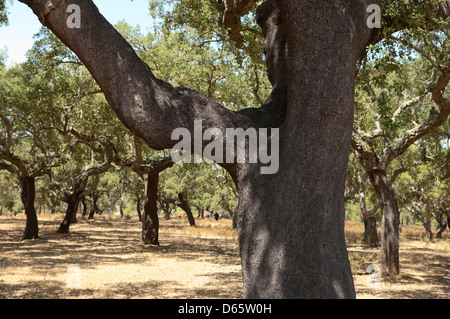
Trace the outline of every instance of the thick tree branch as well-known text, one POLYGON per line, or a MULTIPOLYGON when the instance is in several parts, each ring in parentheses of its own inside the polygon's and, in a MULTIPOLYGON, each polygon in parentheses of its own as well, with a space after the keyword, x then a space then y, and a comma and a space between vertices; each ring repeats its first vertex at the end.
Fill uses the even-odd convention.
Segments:
POLYGON ((379 161, 374 149, 372 147, 369 142, 362 137, 356 130, 353 130, 351 146, 362 158, 361 161, 367 172, 373 169, 378 168, 379 164, 379 161))
POLYGON ((444 98, 443 93, 449 82, 450 78, 449 68, 447 68, 444 74, 440 76, 436 83, 433 84, 430 89, 435 105, 430 109, 429 116, 426 122, 416 126, 405 133, 398 143, 391 147, 384 150, 382 155, 380 157, 380 161, 385 168, 391 161, 405 152, 408 148, 411 145, 425 135, 435 130, 446 121, 450 113, 450 102, 444 98))
POLYGON ((3 145, 3 148, 6 153, 9 153, 12 145, 12 127, 11 123, 8 118, 4 115, 0 113, 0 118, 4 124, 5 126, 5 139, 0 139, 0 145, 3 145))
POLYGON ((158 150, 171 148, 178 142, 171 139, 171 135, 174 130, 181 127, 193 130, 195 120, 203 120, 204 127, 228 128, 239 127, 246 128, 253 125, 246 116, 232 112, 198 92, 182 87, 175 87, 156 78, 150 69, 137 55, 132 48, 105 18, 101 15, 93 2, 89 0, 64 1, 59 2, 46 0, 21 0, 33 9, 34 13, 39 16, 46 14, 45 23, 63 43, 67 45, 76 54, 91 73, 103 91, 107 100, 121 121, 136 135, 142 138, 151 147, 158 150), (68 28, 66 23, 68 16, 66 9, 68 4, 75 4, 81 7, 81 28, 68 28), (45 13, 49 7, 55 8, 47 14, 45 13))
POLYGON ((20 179, 20 171, 13 165, 7 164, 1 161, 0 162, 0 170, 6 170, 10 172, 12 174, 17 178, 20 179))
POLYGON ((163 158, 150 161, 144 161, 142 155, 142 143, 139 137, 135 136, 134 139, 136 154, 136 160, 133 162, 126 165, 131 167, 133 171, 140 175, 150 174, 148 173, 158 174, 166 169, 171 167, 175 164, 172 159, 170 155, 163 158))
POLYGON ((222 26, 228 31, 230 39, 242 47, 244 41, 243 37, 241 33, 242 32, 241 17, 242 17, 249 13, 252 9, 260 0, 210 0, 220 14, 219 20, 222 26))
POLYGON ((396 122, 398 118, 404 111, 420 102, 422 102, 425 98, 431 92, 427 89, 425 89, 420 95, 410 100, 404 102, 400 104, 400 105, 394 113, 392 117, 392 122, 396 122))

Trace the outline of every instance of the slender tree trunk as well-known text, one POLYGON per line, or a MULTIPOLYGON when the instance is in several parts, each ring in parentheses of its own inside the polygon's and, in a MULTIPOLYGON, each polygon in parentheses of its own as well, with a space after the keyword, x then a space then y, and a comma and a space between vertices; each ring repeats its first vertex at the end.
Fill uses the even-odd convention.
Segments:
POLYGON ((136 208, 139 219, 139 221, 143 222, 142 221, 141 206, 141 202, 140 197, 141 196, 137 195, 137 199, 136 208))
POLYGON ((378 247, 379 245, 379 240, 377 230, 377 225, 375 216, 370 216, 372 217, 368 218, 368 224, 369 238, 368 236, 369 246, 372 247, 378 247))
POLYGON ((194 217, 190 208, 190 207, 189 203, 185 200, 181 192, 180 194, 179 192, 178 197, 180 204, 178 204, 179 207, 183 209, 186 213, 189 222, 191 227, 192 227, 196 226, 194 217))
POLYGON ((363 216, 364 228, 364 240, 368 242, 370 248, 371 247, 378 247, 379 245, 379 240, 377 230, 376 216, 371 216, 369 217, 364 214, 363 216))
POLYGON ((90 220, 94 219, 95 209, 95 194, 91 194, 90 197, 90 207, 89 211, 88 220, 90 220))
POLYGON ((123 201, 121 198, 119 206, 119 210, 121 218, 123 218, 124 214, 123 209, 123 201))
POLYGON ((436 220, 438 223, 437 231, 436 234, 436 238, 442 238, 442 234, 445 230, 447 228, 448 224, 449 221, 444 217, 446 216, 443 216, 439 218, 436 218, 436 220))
POLYGON ((101 212, 99 208, 98 207, 98 203, 99 196, 97 193, 93 193, 91 196, 91 202, 90 211, 88 219, 90 220, 94 219, 94 215, 97 213, 99 215, 101 215, 101 212))
POLYGON ((66 200, 67 206, 65 216, 57 232, 58 233, 69 233, 69 229, 71 224, 72 224, 74 219, 76 220, 76 215, 79 203, 81 200, 83 190, 77 189, 71 194, 66 196, 66 200))
POLYGON ((69 223, 73 224, 76 224, 77 222, 77 214, 79 206, 79 202, 82 200, 80 199, 75 205, 74 203, 75 207, 73 208, 73 212, 71 216, 71 222, 69 223))
POLYGON ((38 222, 35 208, 34 204, 35 198, 35 177, 21 177, 21 199, 25 209, 26 219, 26 225, 25 230, 23 235, 23 239, 38 239, 38 233, 39 231, 38 226, 38 222))
POLYGON ((145 245, 149 244, 154 245, 159 245, 159 219, 157 209, 157 197, 159 174, 157 173, 151 173, 144 175, 145 191, 146 196, 144 204, 144 212, 142 216, 142 225, 141 242, 145 245))
POLYGON ((115 205, 120 198, 121 197, 116 198, 112 197, 110 197, 110 208, 109 215, 113 215, 114 213, 114 211, 115 205))
POLYGON ((400 273, 399 256, 399 211, 396 196, 387 178, 385 170, 375 170, 368 173, 379 200, 381 207, 382 218, 381 235, 381 273, 387 275, 396 275, 400 273))
POLYGON ((375 216, 376 210, 375 208, 370 211, 368 210, 364 193, 365 191, 365 186, 363 181, 361 181, 360 184, 359 205, 363 216, 364 226, 365 228, 364 239, 368 241, 370 247, 378 247, 379 243, 378 235, 377 233, 376 218, 375 216))
POLYGON ((170 208, 169 203, 166 203, 162 205, 162 207, 164 215, 165 220, 168 220, 172 219, 170 217, 170 208))
POLYGON ((84 219, 86 217, 87 213, 87 209, 86 200, 84 196, 81 200, 82 208, 82 217, 80 218, 84 219))
POLYGON ((433 235, 431 227, 432 208, 432 206, 430 202, 430 198, 427 197, 425 201, 426 201, 427 213, 425 223, 423 223, 424 226, 426 230, 427 236, 428 239, 431 240, 433 239, 433 235))
POLYGON ((433 234, 431 226, 431 223, 428 221, 427 221, 423 223, 424 229, 425 227, 426 235, 427 239, 431 241, 432 239, 433 241, 433 234))

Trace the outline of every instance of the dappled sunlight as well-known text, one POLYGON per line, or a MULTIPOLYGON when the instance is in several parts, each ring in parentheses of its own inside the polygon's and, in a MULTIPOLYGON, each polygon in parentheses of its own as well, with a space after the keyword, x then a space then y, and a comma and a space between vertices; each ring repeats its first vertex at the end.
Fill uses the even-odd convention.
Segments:
MULTIPOLYGON (((139 244, 140 223, 136 218, 127 219, 100 217, 92 221, 82 220, 73 225, 69 234, 56 234, 59 221, 50 215, 39 218, 40 239, 20 241, 25 219, 0 216, 0 298, 41 298, 48 299, 65 298, 137 299, 204 298, 224 298, 228 299, 243 298, 241 267, 236 231, 231 228, 231 220, 196 219, 197 227, 190 227, 186 218, 174 219, 168 221, 161 219, 160 246, 143 246, 139 244), (76 273, 69 271, 71 265, 76 265, 76 273), (70 285, 74 278, 77 285, 70 285)), ((403 227, 400 240, 401 275, 381 278, 379 285, 369 285, 367 269, 370 264, 380 265, 380 248, 368 248, 362 243, 363 223, 346 222, 346 237, 357 296, 361 299, 425 298, 444 299, 449 297, 450 280, 448 266, 450 262, 450 243, 448 231, 443 233, 443 238, 428 242, 421 238, 423 231, 420 226, 403 227)))

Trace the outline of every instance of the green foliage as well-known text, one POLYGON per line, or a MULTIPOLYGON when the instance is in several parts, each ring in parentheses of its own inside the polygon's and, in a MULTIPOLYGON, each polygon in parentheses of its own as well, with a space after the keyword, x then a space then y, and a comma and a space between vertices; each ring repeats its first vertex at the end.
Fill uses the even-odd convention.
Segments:
POLYGON ((236 52, 219 47, 212 41, 198 42, 198 31, 188 26, 182 29, 172 30, 166 33, 142 34, 139 28, 134 28, 122 21, 117 28, 134 48, 139 56, 148 64, 156 76, 177 86, 186 86, 201 92, 210 98, 233 110, 238 110, 243 108, 260 106, 269 95, 271 87, 265 75, 266 69, 247 60, 244 62, 239 62, 236 57, 236 52))
MULTIPOLYGON (((241 19, 244 44, 238 45, 230 40, 227 32, 222 26, 219 13, 210 0, 174 0, 168 1, 150 0, 150 13, 159 23, 154 35, 161 41, 168 42, 168 48, 175 48, 176 52, 163 48, 162 52, 158 52, 158 63, 160 56, 165 56, 164 52, 168 52, 172 61, 185 58, 194 69, 200 68, 202 76, 195 76, 194 79, 202 79, 200 85, 194 81, 190 87, 202 92, 233 110, 237 110, 248 107, 257 107, 263 104, 270 92, 271 86, 266 76, 266 69, 264 62, 262 29, 256 24, 254 17, 255 8, 247 15, 241 19), (174 47, 169 43, 177 44, 174 47)), ((190 69, 182 69, 182 76, 189 76, 194 70, 190 69)), ((187 81, 180 81, 179 85, 186 85, 187 81)), ((158 66, 151 65, 155 70, 158 66)))
MULTIPOLYGON (((6 25, 8 23, 7 10, 7 4, 6 0, 0 0, 0 28, 2 25, 6 25)), ((12 1, 13 0, 8 1, 11 3, 12 1)))
MULTIPOLYGON (((431 89, 442 74, 448 71, 450 57, 450 35, 448 31, 448 21, 431 18, 421 5, 414 6, 411 17, 405 14, 407 8, 411 12, 410 4, 406 5, 406 1, 390 2, 391 7, 386 9, 388 22, 397 21, 390 30, 385 30, 385 40, 369 48, 367 59, 364 63, 357 80, 355 122, 355 130, 361 134, 378 159, 383 161, 387 153, 399 150, 398 145, 404 142, 407 148, 395 153, 394 160, 386 163, 388 177, 392 179, 397 176, 393 185, 398 197, 402 214, 409 214, 411 204, 417 201, 417 190, 421 189, 438 203, 448 188, 448 148, 448 134, 442 133, 450 131, 448 120, 433 133, 413 139, 415 133, 423 124, 431 122, 438 112, 438 108, 432 98, 431 89), (396 32, 401 24, 408 27, 396 32)), ((354 161, 350 161, 350 171, 356 172, 363 169, 354 161)), ((365 192, 367 199, 376 198, 372 189, 367 187, 365 192)), ((442 92, 445 99, 450 98, 448 87, 442 92)))

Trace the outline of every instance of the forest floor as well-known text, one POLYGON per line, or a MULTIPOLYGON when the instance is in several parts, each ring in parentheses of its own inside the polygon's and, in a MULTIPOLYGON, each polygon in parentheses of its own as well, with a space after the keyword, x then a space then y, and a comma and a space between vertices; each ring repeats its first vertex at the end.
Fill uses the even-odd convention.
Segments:
MULTIPOLYGON (((140 222, 136 219, 123 219, 99 216, 93 221, 82 220, 71 226, 70 234, 56 234, 62 215, 39 216, 40 239, 20 241, 25 224, 24 218, 0 216, 0 299, 68 299, 72 298, 89 299, 126 299, 131 298, 144 299, 204 299, 238 299, 243 297, 241 269, 236 233, 231 228, 231 220, 197 220, 198 227, 192 228, 185 219, 161 220, 160 247, 144 247, 139 244, 140 222)), ((448 229, 442 238, 430 242, 423 239, 423 227, 417 226, 402 227, 400 252, 401 272, 399 276, 377 279, 376 274, 368 274, 367 267, 372 264, 379 265, 380 248, 367 248, 361 243, 362 223, 346 222, 347 241, 357 295, 361 299, 448 299, 450 295, 450 237, 448 229)))

